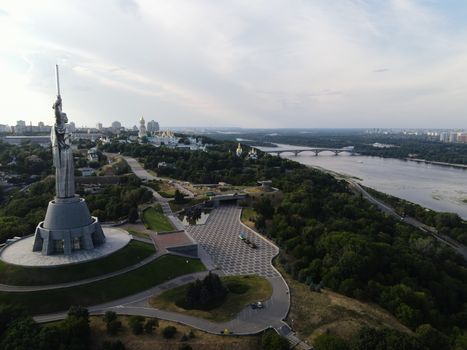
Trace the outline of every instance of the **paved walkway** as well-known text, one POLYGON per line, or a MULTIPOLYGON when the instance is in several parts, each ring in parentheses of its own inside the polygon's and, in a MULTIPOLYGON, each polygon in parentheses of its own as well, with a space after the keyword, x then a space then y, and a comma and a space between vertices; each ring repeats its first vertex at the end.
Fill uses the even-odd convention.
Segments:
MULTIPOLYGON (((185 231, 192 238, 193 238, 185 229, 185 227, 177 216, 173 214, 167 199, 161 196, 158 192, 151 188, 147 186, 142 186, 152 192, 155 199, 161 206, 163 212, 171 222, 176 229, 185 231)), ((161 179, 151 174, 141 166, 141 164, 135 159, 131 157, 123 157, 137 177, 138 176, 140 179, 153 180, 161 180, 161 179)), ((203 263, 208 269, 214 269, 215 266, 210 256, 204 249, 201 245, 198 249, 198 254, 200 259, 203 263)))
MULTIPOLYGON (((148 304, 148 297, 159 295, 165 291, 185 284, 194 282, 198 278, 202 278, 209 272, 202 272, 181 276, 150 289, 132 296, 96 306, 88 308, 91 314, 102 314, 109 310, 113 310, 119 314, 130 315, 139 315, 164 319, 182 323, 198 329, 212 333, 219 334, 226 328, 235 334, 253 334, 258 333, 269 327, 279 328, 284 325, 280 320, 282 315, 280 310, 289 307, 283 304, 283 296, 274 291, 272 298, 265 302, 265 308, 253 310, 248 307, 243 310, 231 321, 220 323, 216 323, 203 319, 182 314, 155 309, 148 304)), ((58 314, 40 315, 33 318, 39 322, 49 322, 62 319, 66 316, 66 313, 56 313, 58 314)), ((281 290, 273 285, 273 291, 281 290)), ((273 283, 281 283, 276 278, 273 283)))
POLYGON ((117 228, 103 227, 103 230, 106 237, 106 242, 90 250, 80 249, 82 250, 74 251, 69 255, 62 254, 44 255, 39 252, 33 252, 32 249, 35 239, 34 235, 29 236, 7 245, 0 251, 0 259, 9 264, 20 265, 24 267, 42 267, 46 268, 62 266, 79 263, 88 262, 94 260, 100 259, 113 253, 125 247, 130 242, 131 238, 126 231, 117 228))
POLYGON ((280 276, 271 264, 271 259, 279 253, 279 249, 254 231, 242 224, 240 220, 241 208, 233 206, 222 206, 219 208, 211 211, 206 223, 202 225, 188 226, 187 230, 194 238, 208 253, 213 259, 217 266, 228 275, 235 275, 256 274, 264 277, 271 278, 280 276), (245 233, 249 240, 257 245, 256 250, 248 245, 239 237, 241 233, 245 233))
MULTIPOLYGON (((148 304, 148 298, 160 294, 169 289, 192 282, 198 278, 204 277, 208 272, 196 273, 179 277, 137 294, 107 303, 88 308, 91 314, 102 314, 109 310, 113 310, 119 314, 155 317, 182 323, 201 330, 216 334, 220 334, 225 328, 234 334, 245 335, 258 333, 268 328, 273 328, 286 337, 291 345, 306 349, 311 348, 298 339, 283 320, 287 315, 290 304, 290 296, 289 289, 285 281, 279 273, 272 265, 272 258, 279 253, 278 247, 240 222, 241 209, 230 206, 213 210, 205 225, 191 226, 187 230, 200 244, 200 257, 207 260, 209 270, 216 268, 219 275, 256 274, 267 278, 273 288, 272 297, 264 302, 264 309, 258 309, 254 310, 247 306, 233 320, 222 323, 215 323, 203 319, 177 313, 165 311, 153 308, 148 304), (258 246, 255 250, 249 246, 238 237, 241 232, 245 233, 250 241, 254 242, 258 246)), ((128 157, 124 157, 137 176, 141 178, 152 179, 157 178, 143 169, 135 159, 128 157)), ((35 316, 35 320, 39 322, 48 322, 65 318, 65 312, 56 314, 35 316)), ((168 217, 172 217, 179 221, 173 214, 166 199, 159 201, 163 207, 164 212, 168 217)))

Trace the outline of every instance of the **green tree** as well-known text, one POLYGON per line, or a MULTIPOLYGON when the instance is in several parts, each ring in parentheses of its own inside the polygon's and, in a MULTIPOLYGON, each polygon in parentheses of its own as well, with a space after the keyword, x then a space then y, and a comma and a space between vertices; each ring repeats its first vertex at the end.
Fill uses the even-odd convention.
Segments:
POLYGON ((184 203, 185 199, 184 200, 184 195, 177 189, 175 192, 174 198, 174 202, 177 203, 184 203))
POLYGON ((425 347, 429 350, 437 350, 442 349, 449 350, 451 347, 449 338, 445 335, 433 327, 429 324, 424 324, 419 326, 416 330, 416 336, 425 347))
POLYGON ((108 310, 110 311, 106 311, 103 317, 103 321, 106 323, 112 322, 113 321, 117 319, 117 315, 116 312, 112 311, 108 310))
POLYGON ((130 327, 133 333, 133 334, 138 335, 143 333, 143 326, 144 318, 141 316, 130 316, 128 320, 128 324, 130 327))
POLYGON ((261 338, 261 350, 288 350, 289 348, 289 344, 287 340, 272 330, 268 330, 263 333, 263 334, 261 338))
POLYGON ((39 332, 39 327, 37 323, 30 317, 27 317, 18 319, 11 323, 7 329, 2 337, 0 348, 4 350, 28 350, 33 349, 37 347, 37 340, 39 332))
POLYGON ((110 341, 104 341, 102 345, 102 350, 125 350, 126 348, 124 344, 119 340, 118 340, 114 342, 110 341))
POLYGON ((23 308, 19 306, 15 305, 0 305, 0 338, 1 338, 3 334, 11 323, 18 319, 19 319, 23 318, 27 316, 26 310, 23 308))
POLYGON ((177 331, 176 327, 172 326, 167 326, 162 330, 162 334, 164 338, 169 339, 173 338, 177 332, 177 331))
POLYGON ((144 329, 145 333, 150 334, 151 334, 154 332, 154 328, 157 327, 158 327, 158 319, 153 318, 149 318, 144 325, 144 329))
POLYGON ((138 219, 138 211, 136 207, 132 206, 133 207, 130 207, 128 215, 128 222, 131 223, 135 223, 138 219))

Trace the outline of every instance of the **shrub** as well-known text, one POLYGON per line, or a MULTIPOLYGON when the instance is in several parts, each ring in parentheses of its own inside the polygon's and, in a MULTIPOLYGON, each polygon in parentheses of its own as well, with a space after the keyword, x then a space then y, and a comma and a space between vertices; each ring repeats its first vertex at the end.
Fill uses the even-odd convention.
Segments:
POLYGON ((117 320, 113 320, 107 323, 106 324, 107 333, 111 335, 115 335, 122 329, 122 325, 121 321, 117 320))
POLYGON ((172 326, 167 326, 162 330, 162 334, 164 338, 169 339, 173 338, 177 332, 177 331, 176 327, 172 326))
POLYGON ((158 327, 158 320, 156 319, 148 319, 145 324, 144 327, 144 331, 149 334, 153 332, 155 327, 158 327))
POLYGON ((178 349, 181 350, 192 350, 192 347, 188 344, 181 344, 178 349))
POLYGON ((263 333, 261 340, 261 350, 288 350, 289 348, 289 344, 287 340, 272 330, 268 330, 263 333))
POLYGON ((227 288, 229 291, 230 292, 236 294, 242 294, 246 293, 249 289, 249 287, 248 285, 236 282, 229 282, 231 283, 227 283, 227 288))
POLYGON ((117 314, 113 311, 106 311, 103 317, 103 321, 107 324, 117 319, 117 314))
POLYGON ((124 350, 126 349, 124 344, 119 340, 118 340, 114 342, 109 341, 105 341, 102 346, 102 350, 124 350))
POLYGON ((143 324, 144 318, 141 316, 130 316, 128 320, 128 324, 130 327, 133 333, 133 334, 137 335, 143 333, 143 324))

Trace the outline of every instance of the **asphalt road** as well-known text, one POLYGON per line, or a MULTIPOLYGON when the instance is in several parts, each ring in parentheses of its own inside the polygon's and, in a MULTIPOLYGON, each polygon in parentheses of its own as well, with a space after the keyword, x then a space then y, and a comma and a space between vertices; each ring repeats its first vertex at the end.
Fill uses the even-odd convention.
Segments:
MULTIPOLYGON (((94 315, 106 313, 109 309, 123 315, 138 315, 159 318, 179 322, 210 333, 219 334, 227 328, 231 333, 241 335, 256 334, 268 328, 273 328, 287 338, 291 345, 304 349, 312 349, 298 339, 287 324, 283 321, 286 317, 290 306, 290 294, 288 286, 280 274, 272 265, 272 258, 279 253, 279 248, 271 242, 241 223, 240 218, 240 210, 236 208, 218 209, 216 220, 212 219, 209 227, 209 218, 204 230, 198 231, 196 239, 200 240, 214 230, 219 239, 208 238, 200 245, 202 254, 207 255, 225 269, 228 274, 256 273, 267 278, 271 284, 273 290, 271 298, 263 302, 265 308, 252 310, 248 305, 230 321, 222 323, 216 323, 203 319, 181 314, 155 309, 148 304, 148 297, 156 296, 169 289, 192 282, 198 278, 204 277, 207 272, 198 273, 181 276, 137 294, 107 303, 89 307, 90 313, 94 315), (259 247, 258 251, 253 250, 238 238, 239 230, 248 233, 249 238, 257 243, 259 247), (217 251, 222 251, 230 259, 224 264, 219 262, 223 257, 217 251), (235 268, 236 263, 245 266, 245 270, 235 268), (209 251, 203 248, 209 247, 208 241, 213 241, 209 251), (253 271, 248 271, 248 264, 253 265, 253 271)), ((126 161, 138 177, 148 180, 159 179, 146 171, 134 158, 125 157, 126 161)), ((67 316, 65 312, 46 315, 40 315, 33 318, 38 322, 49 322, 59 320, 67 316)), ((225 274, 222 268, 216 272, 221 275, 225 274)), ((157 200, 157 192, 153 191, 157 200)), ((216 210, 211 215, 216 216, 216 210)))
POLYGON ((397 213, 394 209, 386 204, 380 200, 372 196, 363 188, 356 182, 350 179, 346 179, 350 187, 362 194, 362 196, 370 202, 378 207, 382 211, 388 214, 393 216, 397 219, 410 225, 422 231, 431 235, 440 242, 444 243, 453 249, 467 260, 467 247, 447 236, 439 234, 435 228, 428 226, 412 217, 407 216, 403 217, 397 213))

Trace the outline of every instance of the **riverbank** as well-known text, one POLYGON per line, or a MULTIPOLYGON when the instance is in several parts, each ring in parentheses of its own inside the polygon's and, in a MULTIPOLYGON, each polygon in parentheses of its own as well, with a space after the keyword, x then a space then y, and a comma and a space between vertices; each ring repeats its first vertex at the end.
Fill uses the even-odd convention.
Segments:
POLYGON ((433 161, 429 161, 424 159, 412 158, 404 158, 405 160, 412 161, 420 163, 431 164, 443 166, 452 167, 456 168, 467 169, 467 165, 462 164, 450 163, 433 161))
MULTIPOLYGON (((396 197, 409 201, 438 212, 448 212, 455 213, 467 221, 467 178, 465 168, 436 165, 402 159, 362 156, 350 156, 343 154, 336 156, 324 153, 318 156, 304 152, 297 156, 285 154, 281 156, 308 166, 318 167, 351 177, 358 178, 361 184, 396 197)), ((285 149, 289 145, 277 145, 285 149)))

